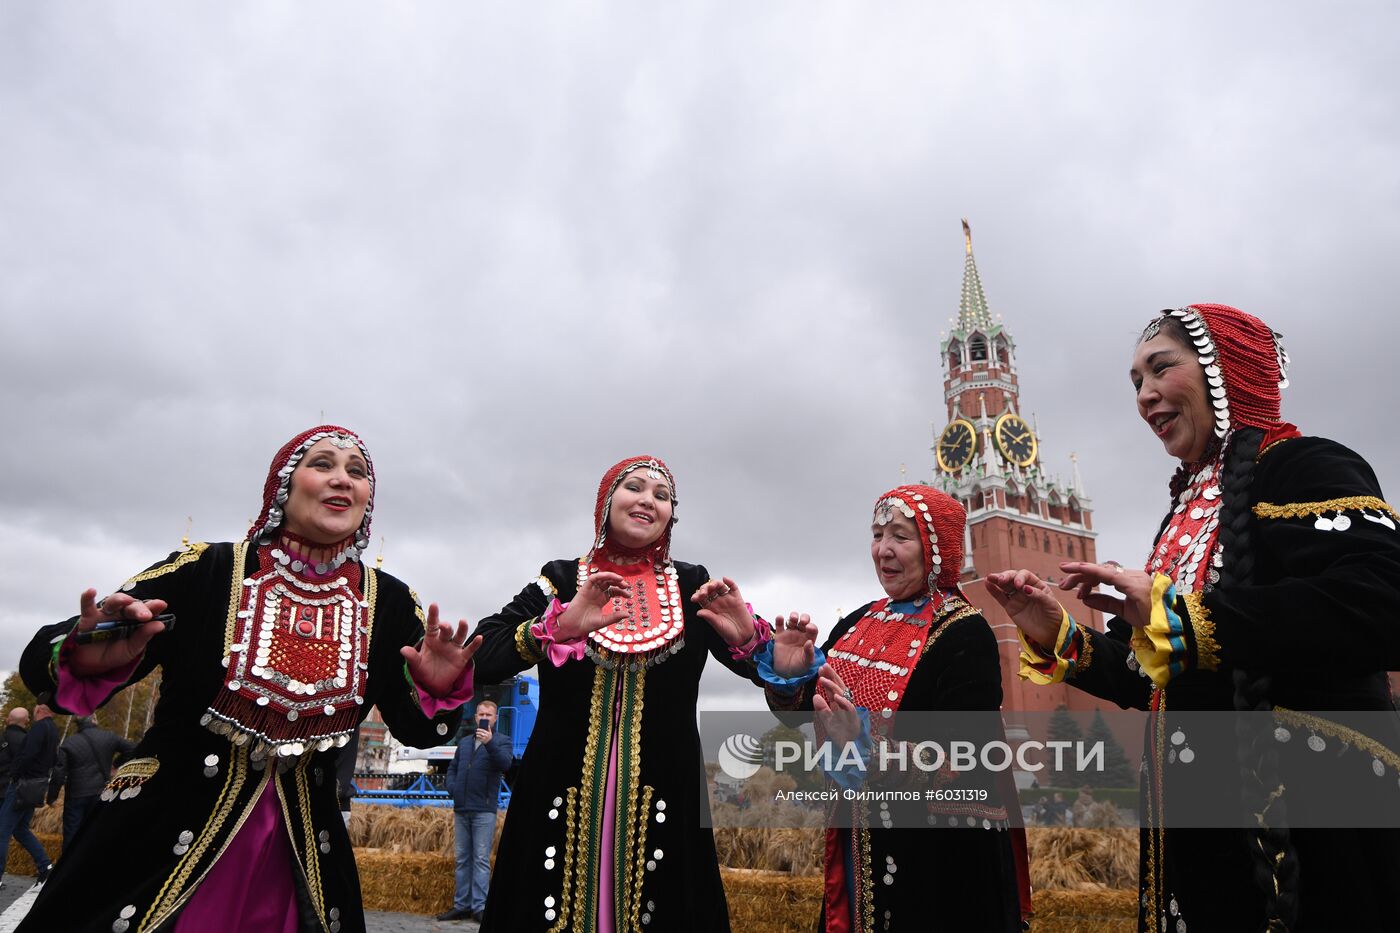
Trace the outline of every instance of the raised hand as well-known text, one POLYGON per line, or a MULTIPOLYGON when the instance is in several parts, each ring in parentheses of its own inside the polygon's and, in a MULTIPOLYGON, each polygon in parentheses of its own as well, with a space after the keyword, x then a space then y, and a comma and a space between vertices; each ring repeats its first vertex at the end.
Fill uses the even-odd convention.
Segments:
POLYGON ((1062 609, 1050 586, 1028 570, 1013 570, 989 574, 984 582, 988 592, 1008 614, 1029 640, 1049 651, 1053 648, 1062 618, 1062 609))
POLYGON ((755 623, 736 584, 731 578, 711 579, 697 589, 690 599, 701 607, 698 613, 721 637, 730 646, 742 645, 752 640, 755 632, 755 623))
POLYGON ((455 629, 448 623, 440 622, 438 606, 434 603, 429 605, 424 638, 419 647, 403 646, 400 651, 406 662, 413 681, 428 695, 438 697, 447 696, 482 642, 481 635, 467 641, 468 622, 460 619, 455 629))
POLYGON ((97 590, 90 588, 81 593, 78 631, 90 631, 100 622, 126 618, 144 621, 142 625, 125 638, 82 644, 71 644, 66 664, 74 674, 85 677, 101 674, 129 665, 143 654, 150 639, 164 630, 164 623, 152 621, 168 607, 165 601, 157 599, 143 601, 124 593, 117 593, 107 597, 99 603, 96 599, 97 590))
POLYGON ((819 725, 829 738, 838 743, 852 742, 859 734, 861 728, 852 693, 832 667, 828 663, 820 669, 817 685, 812 701, 819 725))
POLYGON ((779 614, 774 621, 774 649, 773 666, 775 673, 783 677, 796 677, 809 670, 814 660, 817 628, 808 615, 794 613, 790 615, 779 614))
POLYGON ((1113 560, 1101 564, 1084 562, 1064 562, 1059 567, 1068 575, 1058 584, 1062 590, 1076 589, 1078 598, 1089 607, 1113 615, 1119 615, 1132 626, 1140 628, 1149 624, 1151 616, 1150 599, 1154 577, 1141 570, 1128 570, 1113 560), (1093 587, 1100 584, 1110 586, 1124 594, 1123 598, 1093 591, 1093 587))
POLYGON ((557 639, 561 641, 571 641, 627 617, 627 612, 616 609, 605 609, 613 598, 626 596, 630 591, 622 576, 616 573, 600 572, 590 575, 563 613, 557 619, 558 630, 557 639))

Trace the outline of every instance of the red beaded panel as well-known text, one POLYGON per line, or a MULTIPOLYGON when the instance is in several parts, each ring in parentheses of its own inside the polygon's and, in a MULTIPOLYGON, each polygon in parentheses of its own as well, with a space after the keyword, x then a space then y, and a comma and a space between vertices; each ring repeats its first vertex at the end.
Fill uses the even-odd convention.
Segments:
POLYGON ((889 599, 882 599, 872 605, 865 615, 839 639, 828 654, 828 662, 852 691, 855 704, 871 711, 873 726, 878 728, 880 719, 889 719, 899 706, 910 676, 930 635, 931 624, 940 600, 925 600, 917 615, 909 616, 889 611, 889 599))

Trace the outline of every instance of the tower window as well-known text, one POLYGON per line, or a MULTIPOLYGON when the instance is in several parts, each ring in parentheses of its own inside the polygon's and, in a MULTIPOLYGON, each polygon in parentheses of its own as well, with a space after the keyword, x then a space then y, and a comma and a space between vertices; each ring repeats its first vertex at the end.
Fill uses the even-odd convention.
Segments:
POLYGON ((969 354, 972 362, 986 362, 988 358, 988 349, 986 339, 982 334, 976 334, 969 340, 969 354))
POLYGON ((1020 529, 1018 532, 1018 543, 1020 547, 1025 548, 1027 545, 1026 535, 1024 529, 1020 529))
POLYGON ((1047 532, 1044 537, 1043 544, 1043 551, 1047 553, 1050 551, 1050 539, 1047 532))

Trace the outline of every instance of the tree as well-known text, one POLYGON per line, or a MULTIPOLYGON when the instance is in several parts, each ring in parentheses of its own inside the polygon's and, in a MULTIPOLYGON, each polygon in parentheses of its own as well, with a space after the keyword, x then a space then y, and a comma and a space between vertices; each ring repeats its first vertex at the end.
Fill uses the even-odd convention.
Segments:
POLYGON ((8 716, 9 712, 17 707, 22 707, 32 710, 37 701, 34 695, 24 683, 17 670, 8 676, 0 688, 3 692, 3 698, 0 702, 4 715, 8 716))
POLYGON ((1053 712, 1047 727, 1049 741, 1058 741, 1079 742, 1083 737, 1083 732, 1077 720, 1068 710, 1067 705, 1061 704, 1053 712))
MULTIPOLYGON (((96 721, 103 727, 138 742, 150 724, 159 695, 161 668, 157 667, 149 676, 121 691, 93 714, 96 721)), ((8 676, 0 687, 3 694, 0 704, 4 716, 19 705, 32 710, 37 700, 17 671, 8 676)), ((60 715, 55 720, 61 736, 66 736, 71 730, 71 717, 60 715)))
POLYGON ((1088 732, 1087 743, 1092 747, 1095 743, 1102 742, 1105 750, 1105 765, 1101 784, 1110 787, 1130 787, 1135 785, 1134 772, 1126 757, 1124 750, 1110 731, 1100 712, 1096 711, 1088 732))

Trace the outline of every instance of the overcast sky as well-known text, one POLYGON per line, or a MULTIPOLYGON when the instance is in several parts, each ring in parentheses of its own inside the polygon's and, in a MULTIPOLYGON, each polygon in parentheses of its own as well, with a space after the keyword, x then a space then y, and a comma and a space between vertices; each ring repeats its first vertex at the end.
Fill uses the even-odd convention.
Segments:
MULTIPOLYGON (((804 608, 823 622, 879 594, 867 553, 872 500, 901 479, 930 476, 932 431, 944 423, 938 336, 956 310, 964 258, 959 217, 968 216, 988 300, 1017 340, 1023 411, 1037 415, 1047 469, 1067 474, 1076 450, 1104 556, 1137 563, 1149 549, 1173 465, 1135 413, 1127 369, 1135 335, 1157 309, 1203 300, 1237 304, 1283 332, 1294 363, 1284 416, 1363 453, 1393 498, 1400 487, 1394 389, 1400 284, 1400 11, 1392 4, 848 3, 558 4, 526 14, 510 3, 9 3, 0 7, 0 470, 0 667, 11 667, 34 628, 72 613, 84 586, 107 590, 177 546, 190 515, 196 540, 238 538, 256 512, 268 459, 289 435, 326 419, 360 431, 379 471, 372 554, 450 615, 478 619, 502 605, 549 560, 586 550, 598 477, 621 456, 650 451, 668 459, 678 478, 677 556, 734 577, 762 613, 804 608)), ((759 706, 758 694, 712 664, 702 697, 709 707, 759 706)))

